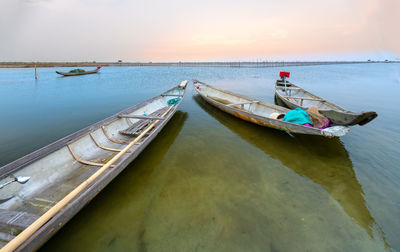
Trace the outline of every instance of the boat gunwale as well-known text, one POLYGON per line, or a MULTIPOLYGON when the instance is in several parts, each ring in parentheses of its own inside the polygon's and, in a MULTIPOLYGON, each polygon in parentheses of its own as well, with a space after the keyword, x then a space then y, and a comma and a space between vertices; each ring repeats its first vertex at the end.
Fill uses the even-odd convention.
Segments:
MULTIPOLYGON (((195 88, 195 89, 201 97, 210 103, 209 101, 211 101, 226 109, 226 110, 242 114, 272 125, 293 133, 308 134, 313 135, 328 136, 321 133, 324 132, 320 129, 309 127, 298 124, 293 123, 267 117, 248 112, 228 106, 202 94, 200 91, 195 88), (286 127, 286 125, 291 127, 286 127)), ((246 96, 233 93, 229 91, 223 90, 202 82, 197 80, 193 80, 193 84, 199 83, 208 87, 219 91, 225 93, 241 98, 252 100, 255 100, 246 96)), ((276 105, 262 101, 257 104, 261 104, 270 108, 277 108, 277 110, 289 111, 289 109, 276 105)))
MULTIPOLYGON (((163 97, 162 95, 175 89, 179 89, 179 85, 178 85, 156 96, 133 106, 127 108, 100 121, 94 123, 84 128, 74 132, 51 143, 19 158, 1 167, 0 168, 0 180, 8 176, 14 172, 26 166, 31 164, 36 161, 64 147, 68 144, 77 140, 89 133, 109 124, 122 118, 117 117, 124 113, 129 113, 134 111, 158 99, 163 97)), ((173 109, 171 114, 175 113, 176 109, 173 109)), ((183 99, 180 100, 179 105, 180 103, 183 99)), ((187 90, 185 88, 184 92, 187 90)))

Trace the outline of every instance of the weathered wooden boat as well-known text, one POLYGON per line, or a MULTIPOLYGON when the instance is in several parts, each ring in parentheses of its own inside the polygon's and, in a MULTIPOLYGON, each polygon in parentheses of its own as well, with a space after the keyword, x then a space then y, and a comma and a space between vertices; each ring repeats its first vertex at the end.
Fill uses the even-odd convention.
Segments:
POLYGON ((98 66, 96 69, 89 71, 87 71, 80 69, 71 70, 70 72, 66 72, 56 71, 56 73, 65 76, 73 76, 84 75, 98 73, 101 67, 102 66, 98 66))
POLYGON ((37 249, 56 232, 94 197, 134 159, 138 156, 163 128, 175 113, 182 101, 187 85, 187 80, 158 96, 125 110, 57 141, 0 168, 0 241, 1 251, 31 251, 37 249))
POLYGON ((289 109, 241 95, 220 89, 204 83, 197 80, 193 80, 193 84, 197 92, 205 101, 227 113, 239 118, 259 125, 277 129, 292 133, 315 135, 317 135, 329 137, 342 136, 349 132, 349 128, 344 126, 334 126, 323 129, 314 128, 288 122, 278 119, 270 118, 271 114, 275 113, 284 114, 289 111, 289 109))
POLYGON ((377 113, 373 111, 357 113, 347 110, 333 103, 311 93, 293 84, 286 80, 285 75, 283 75, 281 79, 276 81, 275 88, 275 102, 279 105, 288 107, 292 109, 299 107, 306 109, 312 106, 316 106, 321 114, 330 119, 331 122, 337 125, 351 126, 356 124, 360 125, 364 125, 372 120, 377 117, 377 113))

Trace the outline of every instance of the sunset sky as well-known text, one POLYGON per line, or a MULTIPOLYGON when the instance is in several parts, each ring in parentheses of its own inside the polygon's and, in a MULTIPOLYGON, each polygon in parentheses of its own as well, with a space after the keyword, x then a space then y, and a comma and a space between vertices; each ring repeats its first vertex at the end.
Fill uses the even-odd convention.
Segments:
POLYGON ((194 1, 172 0, 167 1, 155 0, 141 1, 113 0, 0 0, 0 61, 132 61, 207 61, 230 60, 326 60, 400 59, 400 0, 282 0, 278 1, 266 0, 248 0, 244 1, 228 0, 213 1, 209 0, 194 1))

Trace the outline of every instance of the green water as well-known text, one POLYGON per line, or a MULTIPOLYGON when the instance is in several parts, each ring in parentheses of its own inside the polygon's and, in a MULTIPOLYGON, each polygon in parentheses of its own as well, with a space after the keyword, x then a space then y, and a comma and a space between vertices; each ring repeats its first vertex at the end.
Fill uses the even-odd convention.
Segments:
MULTIPOLYGON (((380 116, 364 127, 354 126, 348 136, 337 139, 296 135, 292 137, 281 131, 256 126, 228 115, 207 104, 189 87, 180 109, 160 134, 137 159, 86 207, 41 248, 42 251, 357 251, 371 251, 400 250, 400 172, 398 168, 400 143, 397 94, 400 89, 400 67, 395 64, 370 64, 366 65, 299 67, 288 68, 292 73, 291 81, 347 108, 354 110, 376 110, 380 116)), ((154 96, 183 79, 196 78, 210 84, 265 101, 273 101, 273 82, 281 69, 185 68, 107 68, 98 76, 57 79, 52 76, 53 69, 43 69, 39 75, 46 79, 33 83, 27 78, 14 80, 28 70, 0 70, 0 91, 18 94, 26 99, 10 99, 15 106, 14 113, 2 112, 7 124, 24 130, 22 134, 12 133, 0 139, 1 162, 5 163, 67 134, 118 111, 125 107, 154 96), (18 127, 20 121, 15 114, 27 116, 30 127, 18 127), (16 143, 9 143, 8 139, 15 139, 16 143), (1 79, 13 80, 12 84, 1 79)))

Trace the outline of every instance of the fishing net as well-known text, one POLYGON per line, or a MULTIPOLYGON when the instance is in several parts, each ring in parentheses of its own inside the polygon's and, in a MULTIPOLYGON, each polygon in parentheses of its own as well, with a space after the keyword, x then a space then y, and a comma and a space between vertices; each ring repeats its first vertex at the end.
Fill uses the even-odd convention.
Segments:
POLYGON ((323 129, 329 127, 330 123, 330 120, 326 117, 324 115, 320 114, 317 107, 315 106, 311 106, 311 107, 307 109, 307 113, 309 114, 310 118, 313 123, 314 127, 321 129, 323 129))
POLYGON ((175 98, 171 99, 167 101, 168 105, 169 106, 176 105, 180 100, 180 98, 175 98))

